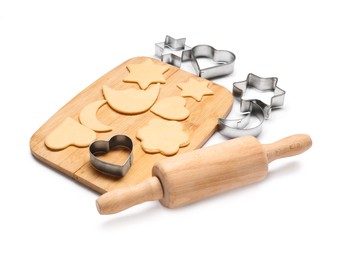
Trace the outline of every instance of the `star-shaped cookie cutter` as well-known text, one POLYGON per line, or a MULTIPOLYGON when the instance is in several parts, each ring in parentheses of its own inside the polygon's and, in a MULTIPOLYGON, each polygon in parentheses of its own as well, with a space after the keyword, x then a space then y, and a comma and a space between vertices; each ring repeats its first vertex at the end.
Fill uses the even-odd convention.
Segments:
POLYGON ((181 63, 184 61, 189 61, 191 57, 191 47, 190 47, 185 44, 186 38, 184 38, 176 39, 168 35, 165 38, 164 42, 160 42, 155 44, 155 56, 156 56, 161 59, 161 61, 165 62, 172 65, 179 67, 181 67, 181 63))
POLYGON ((277 88, 277 84, 278 78, 274 77, 268 78, 262 78, 251 73, 249 73, 246 80, 238 82, 233 83, 233 94, 240 102, 240 111, 247 111, 250 107, 250 102, 254 102, 260 106, 264 112, 266 120, 270 117, 271 110, 279 107, 283 106, 286 92, 278 87, 277 88), (267 104, 262 101, 258 99, 244 99, 244 95, 248 88, 253 88, 253 87, 260 91, 273 91, 274 93, 271 99, 270 104, 267 104))
POLYGON ((232 119, 218 118, 218 131, 223 135, 230 138, 234 138, 247 135, 257 136, 261 133, 264 120, 269 118, 272 109, 280 107, 284 104, 285 91, 276 86, 278 79, 274 77, 270 78, 262 78, 251 73, 249 73, 245 81, 237 82, 233 83, 233 94, 236 99, 240 101, 240 111, 243 115, 243 117, 238 119, 232 119), (243 96, 249 87, 253 87, 261 91, 273 91, 274 94, 269 105, 258 99, 244 99, 243 96), (247 127, 250 122, 251 116, 255 116, 259 121, 258 125, 251 127, 247 127))

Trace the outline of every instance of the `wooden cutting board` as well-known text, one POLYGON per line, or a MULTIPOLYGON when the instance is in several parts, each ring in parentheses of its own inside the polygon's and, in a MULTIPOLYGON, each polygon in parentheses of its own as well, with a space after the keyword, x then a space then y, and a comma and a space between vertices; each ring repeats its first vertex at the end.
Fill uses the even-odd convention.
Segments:
MULTIPOLYGON (((151 169, 155 162, 167 157, 161 154, 149 154, 144 152, 140 146, 140 142, 135 136, 137 130, 146 125, 151 118, 160 118, 150 111, 137 115, 125 115, 115 112, 106 104, 97 111, 97 118, 105 124, 113 127, 112 132, 98 133, 96 140, 109 140, 113 135, 124 134, 130 137, 134 142, 133 155, 133 164, 129 171, 123 178, 119 179, 99 173, 89 163, 89 148, 80 148, 72 146, 60 151, 49 150, 44 143, 45 137, 67 117, 77 120, 80 112, 86 105, 94 101, 104 99, 102 91, 103 84, 115 89, 139 88, 137 84, 122 82, 129 73, 126 66, 132 64, 138 64, 152 58, 144 57, 137 57, 126 61, 103 76, 81 92, 64 106, 34 133, 30 141, 31 152, 37 159, 96 191, 102 193, 124 186, 136 184, 151 176, 151 169)), ((218 117, 226 117, 230 111, 233 101, 232 94, 225 88, 212 82, 209 86, 215 95, 204 96, 199 103, 190 97, 186 97, 186 107, 190 112, 190 116, 182 122, 184 131, 190 135, 190 144, 177 152, 182 153, 199 148, 209 139, 216 130, 218 117)), ((163 63, 158 60, 152 59, 155 63, 169 66, 169 70, 165 73, 166 83, 161 85, 158 100, 170 96, 181 96, 181 89, 177 88, 178 83, 186 82, 191 78, 198 78, 197 76, 170 65, 163 63)))

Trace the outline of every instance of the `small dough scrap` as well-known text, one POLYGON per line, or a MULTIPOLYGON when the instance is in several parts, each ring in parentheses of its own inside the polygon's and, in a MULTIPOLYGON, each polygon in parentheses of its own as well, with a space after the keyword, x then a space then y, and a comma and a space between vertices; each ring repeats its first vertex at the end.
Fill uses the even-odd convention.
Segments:
POLYGON ((156 118, 152 118, 148 123, 148 125, 138 130, 136 137, 141 141, 141 145, 144 151, 148 153, 157 153, 159 152, 165 155, 170 156, 175 154, 178 152, 180 147, 186 147, 190 142, 189 135, 183 131, 183 127, 181 123, 176 121, 170 121, 162 119, 156 118))
POLYGON ((138 83, 141 89, 147 89, 150 84, 153 83, 163 83, 167 82, 163 74, 170 68, 166 65, 161 65, 154 63, 151 59, 147 59, 147 60, 139 64, 135 64, 127 65, 127 69, 128 69, 130 73, 127 77, 122 80, 125 82, 129 82, 138 83))
POLYGON ((173 97, 168 97, 156 102, 156 103, 151 109, 151 111, 155 114, 160 116, 166 119, 179 121, 188 118, 189 114, 190 114, 189 109, 185 108, 186 100, 183 98, 179 96, 171 96, 173 97))
POLYGON ((186 97, 190 97, 194 98, 198 102, 202 100, 203 95, 213 95, 214 93, 213 91, 207 88, 209 84, 209 82, 204 80, 198 81, 193 78, 191 78, 185 83, 180 83, 177 85, 182 91, 181 96, 186 97))
POLYGON ((105 125, 98 120, 96 115, 99 108, 103 106, 106 102, 106 100, 99 100, 91 103, 84 107, 81 111, 79 115, 79 119, 81 123, 82 124, 95 131, 100 132, 104 132, 111 131, 113 127, 105 125))
POLYGON ((104 96, 111 108, 120 113, 132 115, 141 113, 146 111, 154 104, 158 97, 160 89, 160 83, 152 86, 148 89, 146 91, 142 90, 131 89, 123 90, 114 90, 105 85, 103 87, 103 92, 104 96))
POLYGON ((90 145, 96 138, 96 134, 94 131, 79 123, 70 117, 67 117, 64 121, 53 130, 45 139, 45 145, 52 150, 61 150, 66 148, 72 145, 79 147, 86 147, 90 145))

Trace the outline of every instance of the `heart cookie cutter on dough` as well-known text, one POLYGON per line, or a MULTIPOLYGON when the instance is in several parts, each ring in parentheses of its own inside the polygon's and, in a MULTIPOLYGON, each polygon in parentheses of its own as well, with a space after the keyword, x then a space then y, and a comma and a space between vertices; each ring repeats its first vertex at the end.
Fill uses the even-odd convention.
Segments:
POLYGON ((112 176, 119 177, 123 177, 127 173, 131 166, 133 161, 133 153, 132 155, 133 148, 133 144, 132 139, 125 135, 114 135, 109 141, 99 140, 92 143, 89 148, 90 154, 90 162, 95 169, 105 174, 112 176), (126 149, 130 152, 124 164, 120 165, 107 162, 102 160, 95 155, 105 154, 119 147, 126 149))

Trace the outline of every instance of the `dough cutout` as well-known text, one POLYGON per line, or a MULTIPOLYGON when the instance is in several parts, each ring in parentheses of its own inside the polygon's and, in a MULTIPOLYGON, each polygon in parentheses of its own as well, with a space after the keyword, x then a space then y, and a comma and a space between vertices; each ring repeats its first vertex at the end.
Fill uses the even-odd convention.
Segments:
POLYGON ((82 124, 87 127, 97 132, 104 132, 111 131, 113 127, 104 124, 102 123, 98 120, 96 115, 99 108, 103 106, 106 102, 106 100, 99 100, 91 103, 84 107, 81 111, 79 115, 79 119, 81 123, 82 124))
POLYGON ((151 109, 151 112, 166 119, 180 121, 185 119, 188 118, 189 114, 190 114, 189 109, 185 108, 186 100, 183 98, 179 96, 171 96, 173 97, 168 97, 156 102, 151 109))
POLYGON ((53 130, 45 139, 45 145, 52 150, 61 150, 66 148, 69 146, 73 145, 77 147, 86 147, 90 145, 96 138, 96 134, 94 131, 79 123, 70 117, 67 117, 64 121, 53 130))
POLYGON ((202 100, 203 95, 213 95, 214 93, 213 91, 207 88, 209 84, 209 82, 204 80, 198 81, 193 78, 191 78, 185 83, 180 83, 177 85, 182 91, 181 96, 186 97, 190 97, 194 98, 198 102, 202 100))
POLYGON ((133 89, 134 88, 123 90, 114 90, 104 84, 103 88, 103 92, 104 96, 111 108, 118 112, 130 115, 139 114, 146 111, 154 104, 158 97, 160 89, 160 83, 152 86, 148 89, 146 91, 133 89))
POLYGON ((138 83, 141 89, 146 90, 151 83, 163 83, 167 82, 163 74, 170 68, 166 65, 160 65, 155 63, 150 59, 149 59, 139 64, 137 64, 127 65, 127 70, 128 68, 130 74, 125 78, 122 80, 125 82, 129 82, 138 83))
POLYGON ((137 131, 136 137, 141 141, 141 145, 143 150, 148 153, 157 153, 159 152, 165 155, 170 156, 176 154, 179 150, 179 148, 187 146, 190 142, 188 134, 183 131, 183 127, 181 123, 176 121, 170 121, 158 118, 154 118, 149 121, 147 125, 137 131))

